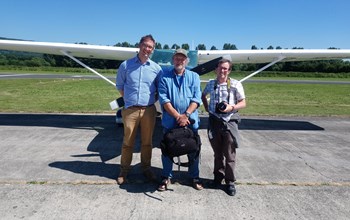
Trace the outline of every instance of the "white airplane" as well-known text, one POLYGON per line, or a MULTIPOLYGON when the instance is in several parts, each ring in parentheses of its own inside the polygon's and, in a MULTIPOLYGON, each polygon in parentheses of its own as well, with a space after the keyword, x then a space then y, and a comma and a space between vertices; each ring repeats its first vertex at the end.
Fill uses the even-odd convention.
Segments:
MULTIPOLYGON (((278 62, 306 61, 315 60, 345 59, 350 58, 350 49, 280 49, 278 50, 189 50, 189 57, 190 61, 188 67, 195 71, 200 75, 204 74, 211 71, 215 68, 217 60, 224 57, 231 59, 232 63, 269 63, 243 79, 239 80, 242 82, 278 62)), ((6 50, 32 52, 47 54, 68 56, 76 62, 96 74, 97 72, 92 69, 77 59, 77 57, 84 58, 104 59, 115 60, 124 60, 134 57, 138 52, 139 48, 133 48, 93 45, 44 42, 12 40, 0 40, 0 50, 6 50)), ((171 65, 172 57, 175 50, 155 49, 151 57, 152 60, 164 67, 171 65)), ((102 75, 98 73, 97 75, 106 80, 102 75)), ((115 83, 109 82, 113 85, 115 83)))
MULTIPOLYGON (((242 82, 257 74, 276 63, 279 62, 305 61, 316 60, 344 59, 350 58, 350 49, 344 49, 340 50, 336 49, 282 49, 278 50, 189 50, 189 61, 188 67, 192 70, 201 75, 214 70, 218 60, 223 57, 228 58, 234 63, 267 63, 265 66, 240 80, 242 82)), ((84 58, 106 59, 113 60, 125 60, 134 57, 138 52, 139 48, 131 48, 108 46, 59 43, 10 40, 0 40, 0 50, 6 50, 32 52, 47 54, 67 56, 108 82, 114 86, 116 84, 80 61, 77 57, 84 58)), ((172 57, 174 50, 155 49, 152 55, 151 59, 163 67, 170 66, 172 61, 172 57)), ((122 104, 119 101, 119 105, 115 103, 116 107, 121 107, 122 104)))

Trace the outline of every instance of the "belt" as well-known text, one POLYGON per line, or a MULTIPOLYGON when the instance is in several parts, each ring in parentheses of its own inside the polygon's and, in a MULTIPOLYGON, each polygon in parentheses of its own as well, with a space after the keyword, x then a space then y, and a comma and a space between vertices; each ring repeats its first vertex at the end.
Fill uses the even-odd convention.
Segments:
POLYGON ((128 108, 133 108, 136 109, 134 108, 139 109, 145 109, 154 105, 155 104, 150 104, 152 105, 143 106, 137 105, 131 106, 128 108))

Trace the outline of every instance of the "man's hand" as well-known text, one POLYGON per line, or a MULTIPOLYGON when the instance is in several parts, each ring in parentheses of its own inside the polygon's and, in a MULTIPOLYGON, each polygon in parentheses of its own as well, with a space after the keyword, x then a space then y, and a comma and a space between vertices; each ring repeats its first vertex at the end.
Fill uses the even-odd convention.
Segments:
POLYGON ((224 113, 229 113, 233 111, 234 109, 234 105, 231 105, 225 102, 226 107, 225 110, 221 111, 220 109, 220 111, 224 113))
POLYGON ((179 126, 183 127, 189 125, 190 123, 190 122, 187 116, 185 115, 187 114, 180 114, 176 119, 177 122, 179 126))

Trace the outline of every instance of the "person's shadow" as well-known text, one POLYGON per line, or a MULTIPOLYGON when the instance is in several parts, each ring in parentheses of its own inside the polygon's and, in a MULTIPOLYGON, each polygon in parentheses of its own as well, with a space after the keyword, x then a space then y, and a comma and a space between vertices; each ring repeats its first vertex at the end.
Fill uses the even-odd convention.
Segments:
MULTIPOLYGON (((54 161, 49 163, 49 167, 65 170, 75 173, 91 176, 98 176, 113 180, 115 180, 119 173, 120 167, 118 163, 110 163, 109 161, 121 155, 121 149, 123 138, 123 127, 118 125, 114 115, 66 115, 44 114, 0 114, 0 125, 13 126, 29 126, 52 127, 73 129, 92 130, 96 131, 97 135, 93 138, 86 148, 81 154, 71 155, 72 160, 68 161, 54 161), (86 158, 90 158, 92 157, 99 157, 99 160, 86 160, 86 158)), ((162 131, 159 118, 157 118, 154 134, 153 144, 154 148, 158 147, 160 140, 162 137, 162 131)), ((130 179, 140 179, 144 182, 147 182, 140 170, 139 164, 136 164, 130 174, 132 178, 130 179)), ((140 153, 140 135, 139 131, 135 142, 134 153, 140 153)), ((138 184, 138 181, 131 181, 131 184, 138 184)), ((131 188, 127 190, 136 192, 138 191, 131 188)), ((159 168, 154 171, 160 172, 159 168)))
MULTIPOLYGON (((108 163, 108 161, 120 156, 123 139, 123 127, 116 124, 114 116, 84 116, 81 118, 75 115, 75 119, 68 117, 67 121, 71 121, 72 125, 63 126, 62 121, 66 120, 61 118, 59 124, 54 123, 52 126, 77 128, 75 127, 84 127, 84 129, 94 130, 98 132, 98 133, 91 141, 87 147, 87 153, 72 155, 70 156, 77 159, 76 160, 70 161, 56 161, 49 164, 50 167, 67 170, 71 172, 87 175, 105 177, 105 178, 115 180, 120 172, 120 167, 119 163, 108 163), (93 162, 82 159, 90 157, 99 157, 101 162, 93 162)), ((146 183, 150 182, 142 175, 140 164, 135 164, 129 174, 128 185, 146 183)), ((153 144, 154 148, 157 148, 162 137, 162 131, 159 118, 157 119, 153 137, 153 144)), ((140 133, 138 130, 134 148, 134 153, 140 153, 140 133)), ((132 188, 126 188, 126 190, 136 192, 140 191, 140 187, 132 188)), ((156 173, 160 173, 160 169, 152 168, 156 173)))

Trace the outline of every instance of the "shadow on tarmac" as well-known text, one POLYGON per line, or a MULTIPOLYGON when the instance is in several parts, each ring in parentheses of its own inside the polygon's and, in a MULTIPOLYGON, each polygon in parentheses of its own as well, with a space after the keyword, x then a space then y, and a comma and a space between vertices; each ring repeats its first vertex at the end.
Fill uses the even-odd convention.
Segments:
MULTIPOLYGON (((79 129, 94 130, 98 133, 89 144, 87 147, 87 151, 92 153, 85 154, 71 155, 71 157, 76 158, 100 157, 102 162, 96 162, 79 160, 69 161, 56 161, 49 164, 52 167, 68 171, 85 175, 101 176, 110 179, 115 179, 119 172, 120 168, 118 164, 108 164, 107 161, 120 156, 123 137, 123 128, 117 125, 115 121, 115 116, 111 115, 72 115, 50 114, 0 114, 0 126, 30 126, 53 127, 73 129, 79 129)), ((306 121, 280 120, 248 119, 243 119, 238 127, 242 130, 312 130, 320 131, 325 129, 306 121)), ((133 193, 146 192, 151 192, 155 190, 154 186, 147 184, 141 188, 132 186, 135 182, 131 182, 131 185, 122 186, 128 191, 133 193)), ((162 131, 160 119, 158 117, 155 128, 153 145, 157 147, 162 137, 162 131)), ((187 169, 181 169, 185 171, 175 171, 178 167, 174 167, 174 179, 183 179, 187 174, 187 169)), ((201 119, 201 129, 206 129, 208 122, 208 117, 203 116, 201 119)), ((140 152, 140 134, 137 138, 134 152, 140 152)), ((130 179, 140 179, 140 173, 134 172, 130 172, 130 179)), ((161 174, 161 169, 153 167, 156 174, 161 174)), ((178 182, 181 184, 190 185, 188 182, 178 182)), ((139 163, 134 166, 138 170, 139 163)), ((203 180, 205 182, 210 180, 203 180)))
MULTIPOLYGON (((66 128, 103 130, 103 133, 108 132, 112 133, 117 132, 122 132, 123 129, 116 124, 114 115, 79 115, 57 114, 5 114, 0 114, 0 125, 13 126, 32 126, 55 127, 66 128)), ((253 119, 248 119, 244 118, 239 125, 240 130, 324 130, 323 128, 306 121, 296 120, 287 120, 253 119)), ((201 116, 201 125, 200 129, 206 129, 208 122, 208 116, 201 116)), ((157 118, 156 129, 155 133, 161 131, 160 124, 160 118, 157 118)))

